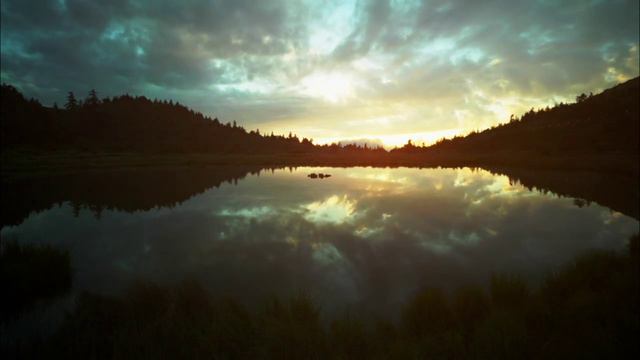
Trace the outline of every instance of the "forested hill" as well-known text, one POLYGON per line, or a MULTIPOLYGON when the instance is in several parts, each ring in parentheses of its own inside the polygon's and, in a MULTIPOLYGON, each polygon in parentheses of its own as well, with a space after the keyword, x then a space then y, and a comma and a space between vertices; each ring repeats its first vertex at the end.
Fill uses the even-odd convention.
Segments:
POLYGON ((501 125, 465 136, 440 141, 429 147, 406 146, 400 151, 450 155, 497 157, 557 157, 578 156, 583 157, 608 155, 626 158, 638 158, 640 130, 639 124, 640 120, 639 107, 640 99, 639 78, 635 78, 595 95, 582 94, 576 98, 576 102, 571 104, 560 104, 551 108, 531 110, 520 117, 513 117, 509 123, 501 125))
POLYGON ((257 131, 248 131, 234 123, 222 123, 216 119, 211 119, 180 104, 166 101, 151 100, 145 97, 134 97, 127 95, 111 98, 99 99, 93 89, 85 100, 77 100, 71 92, 63 109, 44 107, 36 99, 27 100, 14 86, 2 85, 1 90, 0 137, 3 151, 13 149, 29 149, 49 151, 65 150, 151 153, 305 153, 317 151, 346 150, 336 144, 332 146, 314 146, 309 138, 298 139, 295 135, 263 135, 257 131))
POLYGON ((550 108, 531 110, 519 117, 514 117, 508 123, 462 137, 442 140, 429 147, 418 147, 409 143, 403 147, 387 152, 381 148, 374 149, 352 145, 314 145, 310 139, 300 139, 293 135, 266 135, 256 131, 248 131, 240 126, 212 119, 176 103, 126 95, 112 98, 99 99, 94 90, 83 101, 77 100, 70 92, 64 109, 44 107, 36 100, 28 100, 12 86, 1 85, 0 141, 3 151, 15 149, 31 149, 48 152, 62 150, 97 152, 158 153, 273 154, 293 153, 308 154, 307 160, 321 160, 328 164, 347 157, 351 163, 385 165, 494 165, 594 169, 637 169, 640 129, 639 92, 640 78, 635 78, 596 95, 579 95, 573 104, 560 104, 550 108), (335 154, 349 155, 336 158, 335 154))

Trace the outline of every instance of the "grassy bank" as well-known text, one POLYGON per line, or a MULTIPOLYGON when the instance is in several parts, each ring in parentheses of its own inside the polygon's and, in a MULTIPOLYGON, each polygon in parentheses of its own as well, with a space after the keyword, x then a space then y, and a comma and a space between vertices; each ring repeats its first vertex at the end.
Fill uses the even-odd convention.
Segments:
POLYGON ((70 256, 68 252, 46 245, 41 246, 35 245, 22 245, 15 242, 0 242, 0 284, 2 291, 0 298, 0 338, 2 338, 2 325, 18 317, 25 312, 30 310, 36 303, 48 300, 64 294, 68 291, 71 285, 72 275, 70 256))
POLYGON ((347 313, 328 323, 322 320, 321 311, 309 298, 301 295, 285 300, 271 299, 256 309, 249 309, 234 300, 217 298, 195 282, 184 282, 174 287, 161 287, 147 283, 134 283, 122 298, 86 293, 78 297, 76 307, 56 334, 36 347, 30 346, 15 347, 5 351, 20 350, 19 356, 36 356, 46 354, 48 358, 162 359, 166 358, 261 359, 483 359, 572 358, 590 359, 632 358, 640 352, 636 334, 640 331, 639 306, 638 235, 630 240, 629 253, 591 252, 578 258, 558 271, 549 275, 540 287, 533 289, 515 275, 493 276, 489 288, 466 287, 449 294, 428 287, 417 293, 399 310, 401 314, 399 322, 390 322, 383 319, 366 319, 347 313))

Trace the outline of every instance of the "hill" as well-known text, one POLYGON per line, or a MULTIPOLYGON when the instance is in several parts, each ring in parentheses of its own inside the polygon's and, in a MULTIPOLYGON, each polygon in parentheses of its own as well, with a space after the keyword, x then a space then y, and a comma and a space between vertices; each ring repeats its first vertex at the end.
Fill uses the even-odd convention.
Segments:
POLYGON ((212 119, 173 101, 151 100, 143 96, 124 95, 111 98, 98 99, 97 94, 92 90, 84 101, 77 100, 70 92, 64 109, 44 107, 35 99, 28 100, 13 86, 1 85, 0 136, 3 151, 20 149, 52 151, 68 150, 98 152, 165 153, 207 153, 230 154, 281 153, 307 153, 321 151, 366 150, 358 146, 342 147, 337 144, 330 146, 314 146, 311 140, 306 138, 300 139, 291 133, 287 136, 270 134, 265 136, 258 131, 248 131, 234 123, 222 123, 216 118, 212 119))
POLYGON ((576 98, 576 102, 571 104, 560 104, 550 108, 536 110, 532 109, 520 117, 512 117, 510 122, 479 132, 475 132, 463 137, 442 140, 431 146, 425 147, 417 147, 409 144, 393 151, 420 154, 432 158, 475 160, 479 163, 503 163, 513 165, 550 160, 557 161, 561 159, 580 161, 592 161, 605 159, 629 161, 638 164, 640 126, 639 95, 640 78, 636 78, 594 95, 582 94, 576 98))
POLYGON ((531 110, 519 117, 512 117, 511 121, 483 131, 440 141, 431 146, 418 147, 410 143, 387 152, 383 148, 357 144, 314 145, 311 139, 300 139, 291 133, 287 136, 262 134, 258 131, 248 131, 234 123, 223 123, 176 103, 126 95, 99 100, 93 89, 84 101, 78 101, 70 92, 64 109, 43 106, 35 99, 28 100, 12 86, 1 85, 0 132, 3 173, 25 169, 61 169, 150 165, 225 164, 247 164, 267 166, 486 166, 540 168, 567 170, 593 170, 630 174, 637 178, 640 128, 639 89, 640 79, 636 78, 595 95, 581 94, 573 104, 559 104, 551 108, 531 110))

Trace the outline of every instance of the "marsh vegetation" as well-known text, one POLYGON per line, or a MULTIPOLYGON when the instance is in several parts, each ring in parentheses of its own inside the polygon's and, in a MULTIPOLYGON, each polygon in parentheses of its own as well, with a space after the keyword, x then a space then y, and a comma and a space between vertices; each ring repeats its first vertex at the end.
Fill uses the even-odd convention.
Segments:
POLYGON ((535 358, 631 358, 639 353, 637 335, 640 330, 638 235, 630 239, 627 252, 593 251, 580 256, 557 271, 549 274, 539 286, 532 288, 515 274, 493 275, 488 288, 468 286, 449 292, 427 286, 418 292, 400 308, 397 321, 381 318, 364 318, 349 312, 328 319, 311 298, 302 294, 285 299, 275 298, 267 299, 259 306, 247 307, 238 299, 220 297, 209 292, 196 281, 186 280, 174 286, 163 287, 147 282, 137 282, 131 285, 123 296, 115 297, 84 292, 77 297, 75 306, 53 337, 33 346, 6 347, 4 351, 17 356, 46 356, 50 358, 139 359, 180 358, 263 359, 393 359, 456 358, 492 359, 535 358))

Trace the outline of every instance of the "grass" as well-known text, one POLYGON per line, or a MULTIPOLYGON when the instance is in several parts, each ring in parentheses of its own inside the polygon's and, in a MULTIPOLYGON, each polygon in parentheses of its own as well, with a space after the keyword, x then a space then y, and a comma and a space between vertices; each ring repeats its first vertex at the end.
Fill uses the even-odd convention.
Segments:
POLYGON ((361 318, 348 312, 327 323, 322 318, 320 308, 308 297, 302 294, 286 300, 270 299, 260 307, 248 309, 235 300, 215 297, 195 281, 186 281, 172 287, 162 287, 147 283, 134 283, 123 297, 112 297, 86 293, 78 296, 76 309, 71 312, 56 335, 39 347, 27 349, 16 355, 28 357, 46 354, 48 358, 125 359, 163 359, 168 358, 215 359, 488 359, 571 358, 591 359, 614 358, 634 358, 640 351, 636 337, 640 329, 639 302, 638 235, 630 240, 629 251, 625 253, 597 251, 583 255, 547 277, 541 286, 532 288, 515 275, 495 275, 488 288, 466 287, 448 294, 438 289, 425 288, 417 293, 401 308, 399 322, 361 318))
POLYGON ((0 244, 0 282, 2 289, 2 296, 0 296, 0 325, 18 317, 39 301, 50 299, 63 294, 68 290, 71 284, 71 269, 69 253, 50 246, 24 245, 12 241, 0 244))

